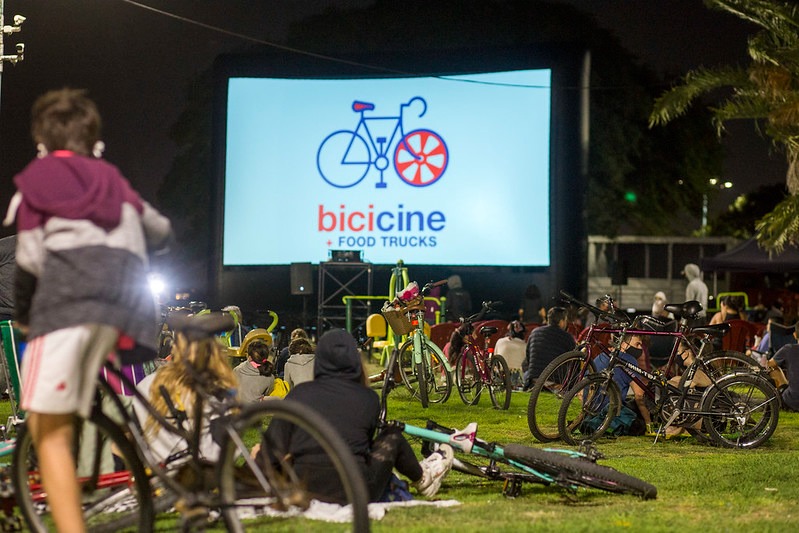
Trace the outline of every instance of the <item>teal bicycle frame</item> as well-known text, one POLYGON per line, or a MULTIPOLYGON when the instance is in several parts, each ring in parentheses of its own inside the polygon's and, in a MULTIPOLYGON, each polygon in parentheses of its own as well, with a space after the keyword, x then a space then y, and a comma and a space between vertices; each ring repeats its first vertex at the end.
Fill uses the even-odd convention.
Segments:
MULTIPOLYGON (((397 427, 407 434, 429 442, 448 444, 455 449, 465 453, 489 459, 489 466, 479 466, 461 460, 456 457, 453 462, 453 469, 468 474, 491 479, 505 479, 503 493, 511 497, 519 494, 522 482, 535 482, 545 484, 554 484, 572 491, 577 490, 577 485, 572 484, 523 463, 507 457, 503 446, 497 443, 490 443, 476 438, 477 424, 471 423, 464 430, 455 431, 439 425, 432 421, 428 421, 428 428, 415 426, 399 421, 389 421, 388 425, 397 427), (518 470, 518 472, 501 471, 496 463, 504 463, 518 470)), ((544 451, 557 453, 573 458, 587 458, 586 454, 571 450, 545 448, 544 451)))
MULTIPOLYGON (((417 333, 412 336, 414 359, 414 364, 420 364, 422 361, 422 355, 423 353, 422 346, 423 341, 429 350, 431 350, 442 363, 446 371, 451 374, 453 370, 447 358, 444 354, 442 350, 425 335, 424 332, 417 329, 417 333)), ((433 362, 431 357, 428 362, 429 363, 433 362)))

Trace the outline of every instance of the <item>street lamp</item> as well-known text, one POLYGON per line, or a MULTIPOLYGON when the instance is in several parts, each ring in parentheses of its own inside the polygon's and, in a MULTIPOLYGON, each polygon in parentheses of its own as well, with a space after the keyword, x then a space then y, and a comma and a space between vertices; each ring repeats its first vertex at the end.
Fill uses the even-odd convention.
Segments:
MULTIPOLYGON (((707 189, 703 192, 702 205, 701 234, 705 236, 707 229, 708 201, 708 191, 707 189)), ((717 189, 721 190, 733 188, 733 183, 730 181, 722 181, 716 178, 710 178, 708 181, 709 189, 717 189)))
POLYGON ((13 25, 6 25, 3 13, 4 9, 4 0, 0 0, 0 86, 2 83, 3 62, 7 61, 14 65, 24 59, 24 55, 25 47, 24 43, 17 43, 15 47, 16 54, 5 55, 4 51, 4 37, 21 31, 21 26, 26 19, 23 15, 15 15, 13 18, 13 25))

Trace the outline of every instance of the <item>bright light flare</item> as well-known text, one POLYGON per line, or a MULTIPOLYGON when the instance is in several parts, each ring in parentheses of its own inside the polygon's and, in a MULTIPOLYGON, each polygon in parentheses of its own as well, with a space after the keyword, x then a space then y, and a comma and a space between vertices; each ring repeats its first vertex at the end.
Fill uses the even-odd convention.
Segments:
POLYGON ((167 287, 165 281, 161 275, 156 273, 152 273, 148 275, 148 280, 149 286, 151 291, 154 296, 158 297, 162 296, 165 292, 167 287))

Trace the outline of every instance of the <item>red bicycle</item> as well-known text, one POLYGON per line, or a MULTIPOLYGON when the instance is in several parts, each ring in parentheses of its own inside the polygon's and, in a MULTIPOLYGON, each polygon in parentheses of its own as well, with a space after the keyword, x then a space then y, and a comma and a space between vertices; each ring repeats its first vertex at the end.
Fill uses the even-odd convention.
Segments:
POLYGON ((512 383, 507 363, 501 355, 495 354, 491 344, 491 336, 498 332, 498 327, 488 326, 480 328, 479 332, 485 339, 484 346, 479 346, 474 339, 474 323, 482 319, 498 302, 483 302, 481 312, 461 320, 463 323, 456 333, 462 337, 464 344, 458 353, 455 367, 456 385, 459 394, 463 402, 467 405, 476 405, 479 401, 483 390, 487 388, 493 405, 497 409, 508 410, 511 401, 512 383))

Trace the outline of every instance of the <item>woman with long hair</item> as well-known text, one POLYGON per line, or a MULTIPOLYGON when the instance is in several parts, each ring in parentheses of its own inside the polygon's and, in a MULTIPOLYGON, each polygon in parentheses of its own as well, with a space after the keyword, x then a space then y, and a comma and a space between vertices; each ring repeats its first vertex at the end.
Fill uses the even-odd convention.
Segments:
MULTIPOLYGON (((201 386, 206 388, 210 387, 228 393, 237 389, 238 383, 219 342, 213 338, 190 342, 182 333, 176 333, 171 360, 139 383, 138 388, 150 402, 157 412, 168 420, 173 421, 179 417, 184 419, 186 424, 192 424, 194 420, 193 408, 196 396, 196 390, 201 386), (172 412, 166 397, 177 411, 172 412), (202 383, 198 382, 197 376, 202 376, 202 383), (197 372, 189 372, 189 365, 197 372)), ((133 401, 134 411, 143 426, 145 437, 150 445, 150 449, 159 460, 163 460, 186 447, 185 440, 162 428, 155 419, 139 401, 133 401)), ((211 421, 211 413, 209 408, 203 416, 203 427, 200 445, 201 456, 211 461, 216 460, 220 448, 212 439, 210 429, 211 421)))

